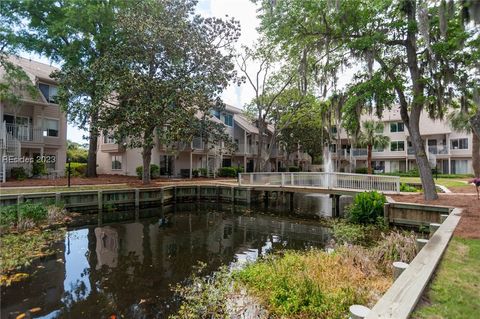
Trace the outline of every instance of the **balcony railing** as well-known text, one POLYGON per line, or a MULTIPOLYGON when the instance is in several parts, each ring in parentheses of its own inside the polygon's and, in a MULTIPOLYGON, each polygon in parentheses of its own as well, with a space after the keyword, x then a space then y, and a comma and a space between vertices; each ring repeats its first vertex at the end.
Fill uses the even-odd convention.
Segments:
POLYGON ((6 132, 14 137, 18 140, 22 142, 23 141, 38 142, 43 142, 43 130, 40 128, 34 128, 28 125, 22 125, 12 124, 6 123, 6 132))
POLYGON ((368 151, 366 150, 368 149, 351 149, 351 152, 352 156, 356 157, 363 156, 367 156, 368 151))
POLYGON ((429 146, 428 148, 428 152, 434 154, 448 154, 449 152, 449 150, 447 146, 429 146))

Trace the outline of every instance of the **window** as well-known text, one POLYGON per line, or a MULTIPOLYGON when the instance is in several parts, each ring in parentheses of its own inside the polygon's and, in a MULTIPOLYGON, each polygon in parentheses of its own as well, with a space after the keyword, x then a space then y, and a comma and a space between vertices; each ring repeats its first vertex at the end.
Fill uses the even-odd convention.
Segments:
POLYGON ((331 134, 337 134, 337 128, 335 125, 331 127, 331 134))
POLYGON ((224 117, 224 123, 228 126, 233 126, 233 116, 230 114, 225 114, 224 117))
POLYGON ((381 147, 374 146, 373 148, 373 152, 382 152, 385 150, 383 149, 385 148, 381 147))
POLYGON ((468 149, 468 138, 462 138, 460 139, 452 139, 451 142, 451 148, 454 149, 468 149))
POLYGON ((44 136, 53 137, 58 137, 59 135, 59 122, 58 120, 50 119, 43 119, 43 122, 44 136))
POLYGON ((45 98, 47 102, 52 103, 58 103, 56 102, 57 92, 57 87, 55 86, 50 85, 42 83, 39 83, 39 88, 41 92, 45 98))
POLYGON ((393 151, 403 151, 405 150, 404 145, 404 141, 392 141, 390 145, 390 150, 393 151))
POLYGON ((470 173, 469 170, 468 160, 451 160, 451 174, 466 174, 470 173))
POLYGON ((122 168, 122 156, 120 155, 112 155, 112 170, 121 170, 122 168))
POLYGON ((216 118, 220 119, 220 111, 216 110, 211 110, 211 115, 216 117, 216 118))
POLYGON ((113 136, 106 134, 104 136, 104 144, 116 144, 116 142, 113 136))
POLYGON ((56 169, 56 155, 44 155, 45 159, 45 166, 48 171, 51 171, 56 169))
POLYGON ((335 144, 331 144, 330 143, 329 148, 330 153, 336 153, 336 149, 337 145, 335 144))
POLYGON ((404 132, 404 124, 400 122, 395 122, 390 124, 390 132, 404 132))

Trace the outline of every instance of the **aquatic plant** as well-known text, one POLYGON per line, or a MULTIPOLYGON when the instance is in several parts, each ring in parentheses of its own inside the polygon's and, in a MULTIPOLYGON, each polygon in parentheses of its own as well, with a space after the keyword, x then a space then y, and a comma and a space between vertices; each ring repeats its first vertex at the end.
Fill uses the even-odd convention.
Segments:
POLYGON ((365 192, 357 194, 354 199, 353 204, 348 207, 346 211, 347 213, 347 217, 350 222, 361 224, 370 224, 381 223, 383 219, 383 215, 384 205, 386 202, 386 196, 376 191, 372 191, 370 192, 365 192))

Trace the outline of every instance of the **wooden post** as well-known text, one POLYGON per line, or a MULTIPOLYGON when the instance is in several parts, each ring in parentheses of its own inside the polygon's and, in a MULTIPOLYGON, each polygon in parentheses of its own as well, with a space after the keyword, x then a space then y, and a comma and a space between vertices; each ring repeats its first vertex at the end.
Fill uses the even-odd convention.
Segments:
POLYGON ((428 242, 428 240, 426 239, 416 239, 416 246, 417 254, 428 242))
POLYGON ((103 208, 103 191, 99 190, 101 191, 98 191, 97 195, 98 199, 98 211, 101 212, 103 208))
POLYGON ((395 281, 401 274, 402 274, 404 270, 408 268, 408 264, 403 262, 394 262, 393 265, 393 276, 395 281))
POLYGON ((138 208, 139 208, 140 204, 140 191, 137 187, 135 190, 135 207, 138 208))
POLYGON ((231 202, 234 203, 235 201, 235 187, 231 187, 231 202))
POLYGON ((349 307, 350 317, 350 319, 363 319, 370 313, 370 309, 362 305, 353 305, 349 307))
POLYGON ((55 196, 55 204, 56 206, 60 206, 61 200, 61 193, 56 193, 55 196))
POLYGON ((390 203, 385 203, 384 206, 384 219, 385 225, 389 225, 390 222, 389 217, 390 207, 390 203))

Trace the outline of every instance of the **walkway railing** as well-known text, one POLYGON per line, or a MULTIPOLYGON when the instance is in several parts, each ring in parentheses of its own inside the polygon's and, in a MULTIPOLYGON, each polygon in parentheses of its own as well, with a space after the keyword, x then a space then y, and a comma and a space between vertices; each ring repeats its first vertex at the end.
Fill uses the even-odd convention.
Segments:
POLYGON ((396 176, 356 174, 345 173, 305 172, 260 172, 258 173, 243 173, 239 174, 239 186, 277 186, 281 187, 296 186, 314 187, 332 189, 346 189, 362 191, 374 190, 392 192, 400 192, 400 178, 396 176))

